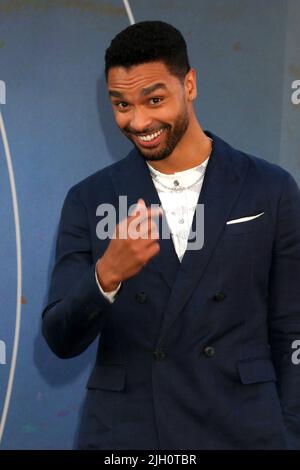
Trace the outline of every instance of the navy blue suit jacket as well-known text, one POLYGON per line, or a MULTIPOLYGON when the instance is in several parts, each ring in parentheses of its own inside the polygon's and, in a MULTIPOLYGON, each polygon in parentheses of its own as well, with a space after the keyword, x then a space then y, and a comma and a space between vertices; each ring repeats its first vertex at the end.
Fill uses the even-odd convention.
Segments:
POLYGON ((135 149, 124 159, 92 175, 70 189, 63 205, 56 248, 56 261, 52 276, 48 302, 43 314, 43 333, 50 347, 59 357, 67 358, 79 355, 95 340, 99 341, 95 365, 87 384, 87 391, 77 447, 88 449, 255 449, 300 448, 300 366, 292 363, 293 341, 300 338, 300 193, 297 185, 289 173, 278 166, 236 150, 217 136, 206 132, 213 140, 213 151, 209 161, 199 201, 204 205, 204 247, 197 251, 187 251, 180 264, 171 239, 160 240, 161 250, 136 276, 124 281, 113 305, 100 293, 95 280, 95 263, 108 246, 109 240, 99 240, 96 234, 97 217, 96 210, 101 203, 111 203, 117 208, 119 195, 127 195, 129 207, 142 197, 147 205, 161 204, 144 159, 135 149), (244 223, 226 224, 228 220, 251 216, 263 212, 262 216, 244 223))

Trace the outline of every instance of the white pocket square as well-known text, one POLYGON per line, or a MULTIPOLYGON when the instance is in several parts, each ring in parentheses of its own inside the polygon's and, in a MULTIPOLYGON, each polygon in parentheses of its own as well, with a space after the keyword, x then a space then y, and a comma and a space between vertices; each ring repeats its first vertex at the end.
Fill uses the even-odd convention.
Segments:
POLYGON ((237 219, 230 220, 225 223, 227 224, 233 224, 245 222, 255 219, 263 215, 265 213, 264 212, 257 214, 257 215, 245 217, 237 219))

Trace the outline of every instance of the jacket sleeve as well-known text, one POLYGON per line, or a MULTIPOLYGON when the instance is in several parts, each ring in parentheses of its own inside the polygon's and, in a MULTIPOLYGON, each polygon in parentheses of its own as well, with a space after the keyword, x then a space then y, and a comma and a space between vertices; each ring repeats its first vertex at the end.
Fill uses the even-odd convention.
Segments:
POLYGON ((47 304, 42 314, 42 332, 51 350, 59 357, 66 358, 77 356, 87 348, 100 333, 110 312, 111 303, 99 290, 95 276, 95 264, 92 259, 91 242, 86 209, 79 199, 77 194, 76 187, 72 187, 66 196, 61 213, 56 246, 55 263, 52 273, 47 304))
POLYGON ((300 191, 292 176, 287 173, 285 176, 278 208, 276 233, 273 248, 272 262, 269 281, 269 321, 270 343, 274 363, 276 368, 278 380, 278 390, 286 429, 287 441, 289 449, 300 449, 300 365, 295 362, 293 345, 296 340, 300 340, 300 191))

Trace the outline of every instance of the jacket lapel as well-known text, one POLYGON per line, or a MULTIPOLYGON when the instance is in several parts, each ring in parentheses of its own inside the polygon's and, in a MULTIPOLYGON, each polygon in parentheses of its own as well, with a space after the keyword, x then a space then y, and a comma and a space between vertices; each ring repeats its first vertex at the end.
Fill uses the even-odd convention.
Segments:
MULTIPOLYGON (((181 263, 178 259, 171 236, 162 239, 162 226, 169 227, 164 214, 160 227, 160 253, 150 261, 147 266, 157 269, 171 290, 170 296, 164 314, 158 344, 161 344, 169 329, 183 309, 195 289, 199 283, 228 218, 231 210, 241 191, 248 168, 248 159, 239 157, 241 155, 221 139, 209 132, 205 131, 208 136, 213 139, 213 147, 204 178, 202 189, 197 203, 204 205, 204 243, 201 249, 188 249, 185 253, 181 263)), ((134 148, 127 157, 116 166, 112 166, 110 173, 117 196, 126 195, 128 208, 137 202, 139 198, 143 198, 147 207, 152 204, 161 205, 160 200, 144 157, 134 148)), ((195 211, 192 227, 193 232, 199 232, 199 226, 195 211)))
MULTIPOLYGON (((228 218, 230 212, 240 193, 248 168, 248 160, 235 157, 235 150, 219 138, 206 131, 206 134, 213 139, 213 149, 209 160, 204 178, 202 189, 197 203, 204 205, 204 243, 202 248, 197 250, 187 250, 184 255, 174 283, 164 316, 159 338, 158 344, 160 344, 169 329, 178 316, 183 310, 194 290, 198 285, 228 218)), ((197 225, 196 215, 194 215, 192 226, 193 232, 202 228, 197 225)))

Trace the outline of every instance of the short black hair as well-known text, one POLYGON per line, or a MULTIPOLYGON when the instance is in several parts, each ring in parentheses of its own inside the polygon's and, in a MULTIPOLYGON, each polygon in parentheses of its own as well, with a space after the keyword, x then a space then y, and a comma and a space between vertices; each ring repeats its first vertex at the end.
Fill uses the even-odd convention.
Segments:
POLYGON ((109 69, 116 66, 129 67, 155 61, 163 61, 171 73, 176 76, 182 81, 190 68, 186 43, 184 38, 180 31, 171 25, 161 21, 144 21, 131 25, 116 35, 107 49, 105 55, 105 76, 107 81, 109 69))

